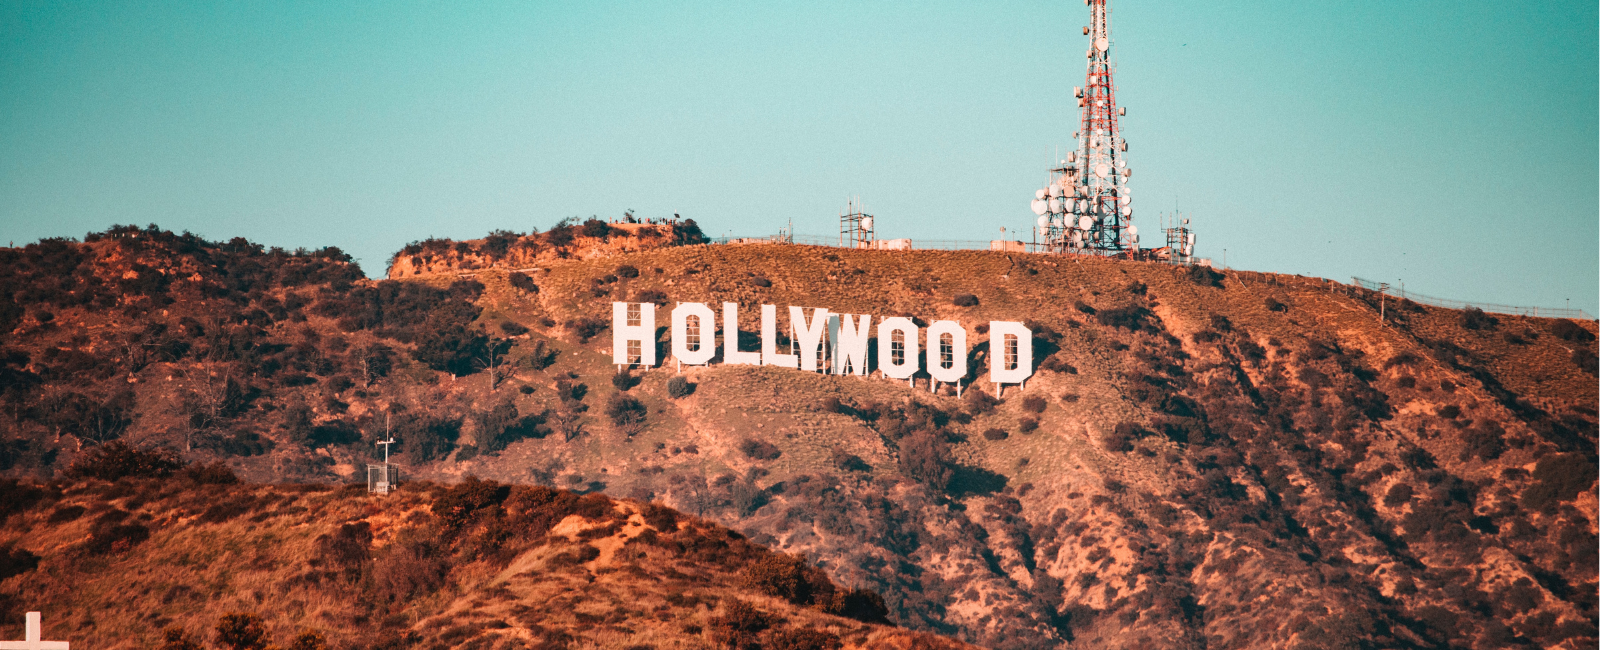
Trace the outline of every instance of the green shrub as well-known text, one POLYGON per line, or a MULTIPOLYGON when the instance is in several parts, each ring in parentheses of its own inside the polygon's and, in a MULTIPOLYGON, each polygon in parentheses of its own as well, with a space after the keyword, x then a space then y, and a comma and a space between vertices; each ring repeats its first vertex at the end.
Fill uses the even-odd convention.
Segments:
POLYGON ((1036 395, 1031 395, 1021 400, 1021 405, 1024 411, 1034 413, 1042 413, 1047 407, 1047 403, 1044 398, 1036 395))
POLYGON ((979 300, 974 294, 956 294, 952 301, 955 306, 966 307, 979 306, 979 300))
POLYGON ((1031 434, 1039 428, 1039 422, 1037 419, 1029 417, 1024 417, 1019 420, 1018 427, 1018 432, 1025 434, 1031 434))
POLYGON ((989 428, 982 432, 982 437, 991 441, 999 441, 1007 439, 1010 435, 1007 431, 997 428, 989 428))

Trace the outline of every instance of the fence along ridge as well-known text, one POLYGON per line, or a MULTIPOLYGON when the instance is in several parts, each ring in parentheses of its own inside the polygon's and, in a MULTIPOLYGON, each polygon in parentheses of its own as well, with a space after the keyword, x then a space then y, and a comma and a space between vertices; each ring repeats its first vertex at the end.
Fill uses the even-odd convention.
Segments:
MULTIPOLYGON (((1389 295, 1440 308, 1460 310, 1473 307, 1491 313, 1550 318, 1575 318, 1585 320, 1595 320, 1594 316, 1580 309, 1512 306, 1494 303, 1460 301, 1434 297, 1390 287, 1385 291, 1381 283, 1352 276, 1354 284, 1369 291, 1383 291, 1389 295)), ((776 243, 838 247, 838 240, 832 237, 798 234, 786 234, 766 237, 722 237, 712 239, 712 243, 719 244, 764 241, 776 243)), ((913 239, 914 248, 922 250, 989 250, 990 242, 978 240, 923 240, 913 239)), ((1262 272, 1228 269, 1229 273, 1241 273, 1259 278, 1268 275, 1262 272)), ((1315 281, 1308 278, 1301 278, 1308 281, 1315 281)))
POLYGON ((1371 291, 1383 291, 1389 295, 1440 308, 1463 310, 1469 308, 1476 308, 1485 312, 1547 318, 1576 318, 1584 320, 1595 320, 1594 316, 1581 309, 1513 306, 1494 303, 1472 302, 1438 298, 1391 287, 1384 291, 1382 283, 1356 277, 1351 278, 1358 286, 1371 291))

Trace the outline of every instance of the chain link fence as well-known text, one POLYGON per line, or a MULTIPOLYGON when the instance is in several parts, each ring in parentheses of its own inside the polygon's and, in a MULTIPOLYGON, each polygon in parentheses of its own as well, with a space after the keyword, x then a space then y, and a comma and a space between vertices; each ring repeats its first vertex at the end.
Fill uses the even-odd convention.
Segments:
POLYGON ((1595 317, 1580 309, 1513 306, 1493 303, 1470 302, 1438 298, 1394 288, 1385 284, 1353 276, 1353 282, 1364 289, 1377 292, 1423 304, 1441 308, 1463 310, 1469 308, 1476 308, 1485 312, 1547 318, 1570 318, 1595 321, 1595 317))

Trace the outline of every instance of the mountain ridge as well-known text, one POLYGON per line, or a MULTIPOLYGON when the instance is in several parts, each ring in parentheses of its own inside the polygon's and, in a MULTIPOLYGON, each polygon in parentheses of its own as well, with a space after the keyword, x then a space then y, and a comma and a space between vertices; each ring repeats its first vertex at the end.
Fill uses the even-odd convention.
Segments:
MULTIPOLYGON (((1134 262, 965 251, 864 251, 788 245, 650 245, 595 252, 578 235, 539 264, 456 268, 435 260, 402 282, 350 279, 338 257, 257 253, 192 271, 225 287, 251 263, 276 269, 270 279, 222 292, 175 281, 98 307, 100 298, 29 302, 7 341, 9 387, 6 471, 47 476, 119 416, 127 422, 113 437, 180 448, 198 460, 225 460, 251 480, 335 480, 353 475, 390 419, 408 472, 434 481, 479 476, 657 500, 732 527, 758 542, 812 558, 835 580, 880 591, 896 623, 994 647, 1159 645, 1177 647, 1494 647, 1513 643, 1576 648, 1592 638, 1595 534, 1595 433, 1594 324, 1434 309, 1318 279, 1134 262), (724 365, 615 374, 606 330, 611 302, 736 301, 751 315, 760 304, 823 306, 845 312, 961 321, 971 344, 984 345, 976 326, 989 320, 1028 321, 1035 335, 1037 375, 1001 401, 979 381, 961 398, 889 381, 724 365), (96 377, 95 366, 119 368, 78 401, 63 398, 65 377, 96 377), (193 305, 221 315, 197 331, 181 321, 193 305), (134 387, 131 408, 118 407, 114 386, 134 387), (152 360, 137 370, 129 339, 152 360)), ((127 234, 63 247, 125 246, 127 234)), ((92 255, 76 262, 74 274, 102 263, 92 255)))

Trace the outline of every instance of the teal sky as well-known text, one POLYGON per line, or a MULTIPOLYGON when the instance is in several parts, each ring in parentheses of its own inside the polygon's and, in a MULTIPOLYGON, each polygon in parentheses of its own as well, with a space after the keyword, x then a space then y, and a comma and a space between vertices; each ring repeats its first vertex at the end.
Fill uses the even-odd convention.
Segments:
MULTIPOLYGON (((117 223, 150 223, 220 239, 241 235, 269 245, 345 248, 374 276, 399 246, 428 236, 474 238, 496 228, 543 230, 565 216, 684 215, 714 234, 768 235, 792 219, 799 233, 832 235, 847 196, 859 195, 879 218, 879 236, 977 240, 1032 226, 1028 204, 1055 149, 1077 129, 1071 87, 1083 84, 1087 8, 1078 2, 858 2, 748 3, 484 2, 56 3, 0 1, 0 241, 75 236, 117 223)), ((1138 222, 1148 234, 1175 204, 1194 216, 1201 254, 1248 269, 1404 282, 1408 290, 1455 299, 1600 310, 1600 148, 1595 2, 1113 2, 1112 28, 1138 222)))

